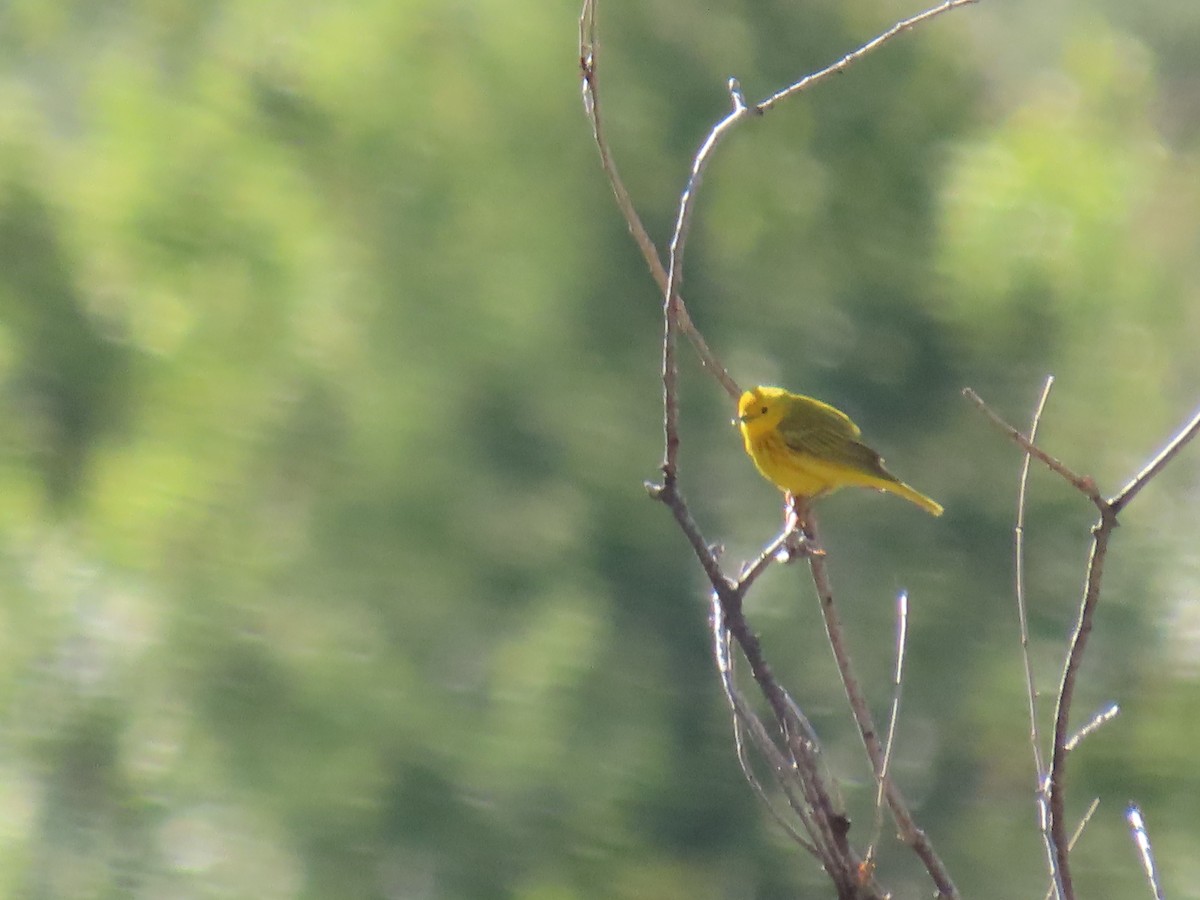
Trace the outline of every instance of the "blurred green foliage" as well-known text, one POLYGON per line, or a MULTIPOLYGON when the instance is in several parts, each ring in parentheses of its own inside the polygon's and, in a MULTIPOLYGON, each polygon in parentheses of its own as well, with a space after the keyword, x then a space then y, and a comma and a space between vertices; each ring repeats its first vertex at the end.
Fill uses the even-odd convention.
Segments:
MULTIPOLYGON (((741 778, 708 652, 702 582, 683 540, 641 488, 659 460, 658 300, 610 199, 578 104, 574 3, 13 2, 0 11, 0 577, 1 585, 0 897, 684 898, 826 896, 822 875, 771 826, 741 778)), ((937 522, 889 498, 847 493, 822 506, 833 572, 863 677, 880 713, 887 706, 895 591, 912 590, 912 639, 894 772, 969 897, 1038 896, 1043 889, 1009 555, 1018 457, 958 395, 968 383, 1014 422, 1025 421, 1046 373, 1059 379, 1043 428, 1045 446, 1113 492, 1195 407, 1200 376, 1200 114, 1194 5, 1154 3, 979 4, 911 34, 733 136, 716 157, 701 195, 683 286, 695 319, 741 383, 776 382, 829 399, 858 419, 898 473, 947 505, 937 522)), ((1125 514, 1077 707, 1081 716, 1114 699, 1126 710, 1075 756, 1071 805, 1103 801, 1075 855, 1080 886, 1100 897, 1145 890, 1119 810, 1130 795, 1144 806, 1171 896, 1194 896, 1197 776, 1191 757, 1200 690, 1195 452, 1186 454, 1125 514)), ((825 64, 917 9, 891 0, 603 5, 603 93, 614 152, 647 221, 663 243, 691 153, 727 104, 723 79, 735 73, 752 99, 825 64)), ((764 577, 750 609, 773 662, 824 736, 860 838, 874 797, 803 575, 783 568, 764 577)), ((778 498, 743 458, 720 389, 685 361, 683 479, 704 529, 736 566, 778 526, 778 498)), ((1059 482, 1039 470, 1032 478, 1029 575, 1034 654, 1043 692, 1051 693, 1082 576, 1089 509, 1059 482)), ((901 897, 929 893, 916 861, 886 840, 879 875, 901 897)))

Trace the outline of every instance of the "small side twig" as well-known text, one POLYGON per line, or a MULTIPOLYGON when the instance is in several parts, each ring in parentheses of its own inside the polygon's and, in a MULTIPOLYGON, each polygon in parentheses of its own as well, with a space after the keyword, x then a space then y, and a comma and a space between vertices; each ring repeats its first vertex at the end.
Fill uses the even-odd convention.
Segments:
POLYGON ((817 552, 807 553, 812 579, 817 591, 827 635, 850 707, 875 776, 883 785, 886 800, 902 841, 910 847, 922 862, 941 897, 956 898, 960 896, 947 868, 934 849, 932 843, 924 831, 919 828, 902 793, 885 770, 884 753, 875 724, 851 661, 840 617, 837 611, 826 565, 826 555, 818 533, 816 516, 810 509, 807 519, 806 540, 817 552))
POLYGON ((834 75, 841 74, 851 65, 901 34, 953 9, 975 3, 979 0, 948 0, 943 3, 897 23, 885 32, 823 69, 809 75, 775 93, 756 106, 760 112, 766 112, 779 103, 834 75))
MULTIPOLYGON (((1074 830, 1068 844, 1068 849, 1073 851, 1084 831, 1100 805, 1100 800, 1097 796, 1091 802, 1088 808, 1074 830)), ((1060 895, 1060 886, 1052 879, 1049 887, 1044 896, 1046 900, 1051 900, 1056 896, 1060 895)))
MULTIPOLYGON (((713 618, 714 646, 728 701, 752 740, 764 754, 809 837, 802 840, 806 850, 816 853, 839 889, 840 896, 854 897, 854 880, 860 861, 846 840, 846 818, 836 809, 818 763, 811 728, 778 682, 763 653, 761 642, 750 628, 743 611, 744 588, 724 575, 711 544, 704 539, 674 479, 659 485, 647 485, 650 495, 668 507, 703 567, 713 589, 713 602, 721 613, 713 618), (752 717, 732 685, 732 666, 727 663, 723 643, 727 634, 738 646, 760 691, 766 699, 786 749, 786 760, 752 717)), ((758 779, 750 778, 752 788, 758 779)))
POLYGON ((1092 528, 1093 542, 1089 556, 1077 621, 1073 630, 1058 692, 1055 710, 1051 761, 1045 782, 1049 811, 1043 822, 1049 829, 1053 857, 1051 868, 1055 889, 1063 900, 1075 900, 1069 862, 1070 841, 1066 833, 1066 764, 1070 751, 1081 738, 1112 717, 1106 713, 1095 719, 1076 736, 1071 735, 1069 722, 1075 687, 1099 600, 1104 568, 1111 536, 1118 523, 1117 515, 1150 480, 1162 472, 1166 465, 1200 430, 1200 414, 1195 415, 1155 456, 1153 460, 1112 500, 1104 500, 1091 477, 1082 477, 1045 452, 993 412, 975 392, 968 388, 963 392, 986 416, 1029 454, 1039 459, 1087 497, 1099 509, 1100 521, 1092 528))
POLYGON ((1116 717, 1120 711, 1118 704, 1112 704, 1097 713, 1081 728, 1068 739, 1065 746, 1065 752, 1069 753, 1074 751, 1082 741, 1096 732, 1102 726, 1116 717))
MULTIPOLYGON (((591 123, 594 141, 598 149, 602 169, 608 180, 619 210, 660 292, 665 294, 668 287, 668 274, 619 173, 604 131, 599 89, 599 44, 596 21, 598 0, 584 0, 579 24, 580 34, 580 65, 585 113, 591 123)), ((732 399, 737 399, 741 391, 694 324, 682 298, 678 296, 676 309, 679 327, 693 346, 702 365, 722 386, 732 399)))
POLYGON ((1079 476, 1060 461, 1039 448, 1031 440, 992 411, 972 388, 963 388, 963 395, 978 407, 983 414, 997 427, 1004 432, 1028 454, 1036 458, 1067 481, 1099 507, 1105 503, 1099 492, 1093 479, 1088 476, 1079 476))
POLYGON ((735 749, 744 777, 776 821, 794 841, 818 859, 824 861, 832 852, 827 846, 805 803, 796 801, 790 791, 786 791, 792 809, 808 834, 807 838, 799 833, 771 801, 753 769, 747 754, 744 738, 748 730, 751 741, 767 760, 777 780, 787 782, 785 775, 792 767, 769 736, 762 722, 745 701, 735 684, 733 655, 730 651, 730 636, 725 624, 724 610, 719 595, 714 591, 711 596, 710 618, 714 643, 714 654, 724 694, 733 714, 735 749))
POLYGON ((1100 800, 1098 797, 1093 799, 1088 808, 1076 827, 1072 834, 1068 844, 1068 848, 1073 850, 1093 817, 1100 804, 1100 800))
POLYGON ((882 771, 877 779, 877 787, 873 828, 871 839, 868 843, 867 859, 871 860, 882 830, 883 819, 884 785, 889 772, 895 741, 895 732, 898 720, 903 682, 904 661, 908 630, 908 591, 901 591, 897 597, 897 611, 895 665, 893 675, 893 690, 882 771))
POLYGON ((780 551, 786 547, 793 536, 793 529, 786 529, 774 539, 750 565, 744 568, 736 584, 737 589, 744 593, 771 564, 776 561, 780 551))
POLYGON ((1116 512, 1120 512, 1141 490, 1155 476, 1177 455, 1180 450, 1200 432, 1200 412, 1198 412, 1156 456, 1110 501, 1116 512))
POLYGON ((785 100, 842 72, 899 35, 956 8, 972 4, 979 0, 949 0, 902 21, 832 64, 804 77, 756 104, 747 104, 736 79, 730 79, 727 85, 733 106, 732 111, 712 128, 693 159, 687 186, 682 194, 668 265, 664 267, 657 249, 645 228, 619 173, 604 131, 599 92, 599 42, 597 32, 597 0, 584 0, 579 21, 579 56, 584 106, 601 159, 601 165, 613 191, 617 205, 659 289, 667 299, 665 303, 678 316, 680 329, 688 338, 706 369, 735 401, 742 391, 694 326, 678 288, 681 280, 681 264, 694 198, 707 163, 718 143, 742 118, 761 116, 785 100))
POLYGON ((1143 868, 1156 900, 1165 900, 1165 896, 1158 873, 1150 837, 1142 813, 1136 804, 1130 804, 1126 813, 1126 817, 1131 829, 1131 834, 1139 853, 1143 868))
MULTIPOLYGON (((1053 884, 1052 890, 1061 893, 1056 861, 1050 829, 1048 779, 1042 752, 1038 720, 1038 695, 1030 649, 1024 570, 1025 566, 1024 541, 1028 486, 1032 455, 1027 449, 1023 456, 1018 492, 1017 517, 1014 534, 1015 588, 1030 727, 1030 740, 1035 768, 1035 792, 1038 810, 1039 829, 1041 833, 1053 884)), ((1041 395, 1031 420, 1029 443, 1033 445, 1054 379, 1050 375, 1045 381, 1041 395)))

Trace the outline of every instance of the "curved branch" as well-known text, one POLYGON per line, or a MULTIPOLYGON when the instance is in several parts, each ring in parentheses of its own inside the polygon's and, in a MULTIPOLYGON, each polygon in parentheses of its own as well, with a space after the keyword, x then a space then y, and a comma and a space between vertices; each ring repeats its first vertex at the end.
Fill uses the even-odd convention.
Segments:
POLYGON ((883 785, 884 795, 903 842, 909 845, 921 860, 939 892, 940 898, 956 898, 960 896, 947 868, 935 851, 926 833, 918 827, 903 795, 886 770, 885 755, 877 729, 853 667, 826 567, 826 555, 822 549, 815 518, 810 509, 807 517, 806 538, 811 548, 808 556, 813 583, 817 591, 828 637, 852 712, 876 779, 883 785))

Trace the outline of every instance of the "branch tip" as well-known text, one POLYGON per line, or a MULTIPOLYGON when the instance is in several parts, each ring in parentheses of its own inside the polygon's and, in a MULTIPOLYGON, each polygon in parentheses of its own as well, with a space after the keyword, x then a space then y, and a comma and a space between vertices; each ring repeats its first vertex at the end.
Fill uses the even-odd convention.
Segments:
POLYGON ((1011 425, 991 409, 973 389, 966 387, 961 393, 969 400, 991 421, 993 425, 1006 434, 1027 454, 1036 458, 1087 497, 1101 512, 1102 516, 1111 505, 1101 497, 1094 480, 1089 476, 1080 476, 1056 458, 1047 453, 1033 443, 1027 436, 1011 425))
POLYGON ((739 81, 736 77, 730 77, 727 82, 727 89, 730 95, 733 107, 736 112, 741 112, 747 110, 747 103, 739 81))

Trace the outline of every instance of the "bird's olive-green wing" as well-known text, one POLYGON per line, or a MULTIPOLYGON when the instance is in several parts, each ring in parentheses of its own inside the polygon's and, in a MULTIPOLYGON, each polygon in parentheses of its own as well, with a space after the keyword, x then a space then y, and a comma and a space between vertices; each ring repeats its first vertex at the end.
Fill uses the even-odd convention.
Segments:
POLYGON ((779 423, 779 432, 788 446, 799 453, 809 455, 824 461, 842 465, 889 480, 895 479, 884 467, 881 456, 859 440, 861 432, 849 417, 835 408, 811 398, 803 398, 803 402, 796 404, 779 423))

